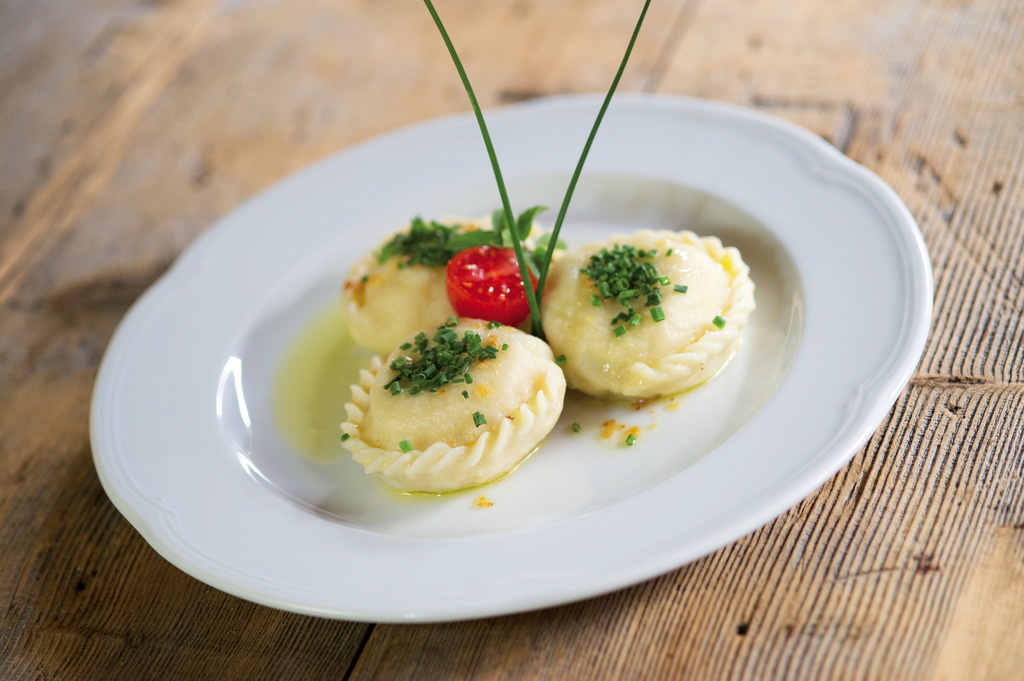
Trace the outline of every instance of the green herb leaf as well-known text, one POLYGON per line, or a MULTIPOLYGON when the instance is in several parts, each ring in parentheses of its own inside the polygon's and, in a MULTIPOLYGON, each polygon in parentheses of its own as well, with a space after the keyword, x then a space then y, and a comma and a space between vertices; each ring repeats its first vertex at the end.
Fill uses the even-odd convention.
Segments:
MULTIPOLYGON (((533 260, 537 263, 543 263, 547 258, 547 250, 551 247, 552 241, 550 233, 543 233, 537 240, 538 245, 532 253, 533 260)), ((569 247, 562 239, 556 239, 553 248, 561 250, 565 250, 569 247)), ((539 277, 540 268, 538 266, 535 275, 539 277)))
POLYGON ((726 321, 721 315, 717 315, 712 321, 717 328, 721 329, 726 325, 726 321))
POLYGON ((407 391, 411 396, 423 391, 436 392, 450 383, 472 383, 472 377, 468 372, 471 366, 478 362, 494 359, 500 350, 492 345, 484 345, 480 335, 471 330, 466 330, 461 337, 452 327, 458 323, 454 317, 437 328, 432 339, 433 345, 428 340, 426 334, 421 332, 414 338, 414 344, 419 357, 399 357, 392 361, 389 368, 396 373, 383 387, 394 395, 407 391))
POLYGON ((534 277, 538 277, 540 273, 539 267, 533 254, 529 251, 524 251, 524 257, 529 270, 534 277))
MULTIPOLYGON (((543 233, 537 240, 538 249, 547 248, 551 242, 553 235, 550 233, 543 233)), ((561 250, 565 250, 569 247, 562 239, 555 239, 555 248, 561 250)))
POLYGON ((500 234, 502 232, 507 229, 505 214, 502 208, 493 210, 491 215, 492 227, 495 232, 500 234))
POLYGON ((414 448, 408 439, 403 439, 399 444, 401 451, 407 453, 413 450, 414 448))
POLYGON ((500 246, 500 235, 496 232, 492 230, 480 229, 481 230, 466 231, 457 233, 451 237, 448 243, 449 247, 457 253, 470 248, 486 245, 500 246))
POLYGON ((445 225, 435 221, 427 223, 421 217, 414 217, 410 223, 409 229, 396 235, 382 247, 378 257, 378 262, 383 263, 392 258, 400 258, 399 267, 422 265, 430 267, 443 267, 458 253, 468 248, 484 245, 502 246, 501 233, 485 229, 466 230, 461 224, 445 225))
POLYGON ((539 213, 547 210, 547 206, 533 206, 522 212, 518 217, 516 226, 520 240, 525 240, 530 234, 535 216, 539 213))
POLYGON ((476 427, 486 424, 486 417, 480 412, 478 411, 473 414, 473 420, 476 427))

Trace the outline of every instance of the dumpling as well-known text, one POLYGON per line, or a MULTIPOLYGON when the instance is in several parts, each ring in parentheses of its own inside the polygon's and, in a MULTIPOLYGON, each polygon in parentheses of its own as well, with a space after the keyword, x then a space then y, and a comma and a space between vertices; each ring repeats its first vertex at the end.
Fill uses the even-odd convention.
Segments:
MULTIPOLYGON (((357 343, 376 352, 387 353, 412 332, 437 325, 454 313, 445 289, 445 265, 450 257, 437 247, 423 249, 421 257, 413 257, 409 252, 418 244, 429 243, 432 234, 437 234, 436 223, 428 223, 416 218, 407 228, 355 263, 347 275, 342 291, 342 299, 346 310, 349 333, 357 343)), ((439 225, 444 228, 467 231, 491 228, 490 218, 439 225)))
POLYGON ((435 330, 414 335, 383 359, 377 355, 352 388, 352 399, 346 406, 347 420, 341 425, 343 444, 368 473, 379 473, 389 485, 401 491, 448 492, 485 483, 510 471, 548 435, 561 415, 566 387, 565 378, 547 343, 515 328, 481 320, 453 318, 435 330))
POLYGON ((734 355, 740 341, 740 333, 755 307, 753 282, 737 248, 725 248, 716 237, 700 237, 689 231, 641 231, 628 235, 616 235, 566 255, 552 266, 549 292, 542 304, 544 330, 553 352, 567 358, 563 367, 569 386, 593 397, 631 399, 665 396, 687 390, 713 377, 734 355))
MULTIPOLYGON (((403 230, 355 263, 347 275, 342 290, 342 299, 346 310, 349 333, 359 345, 381 353, 389 352, 408 335, 420 329, 433 327, 455 313, 446 292, 446 263, 465 246, 465 236, 467 232, 493 231, 493 216, 472 218, 447 218, 442 222, 429 222, 416 218, 403 230)), ((531 208, 531 231, 523 246, 531 250, 541 230, 539 223, 533 221, 531 208)), ((508 233, 503 230, 500 234, 507 239, 508 233)))

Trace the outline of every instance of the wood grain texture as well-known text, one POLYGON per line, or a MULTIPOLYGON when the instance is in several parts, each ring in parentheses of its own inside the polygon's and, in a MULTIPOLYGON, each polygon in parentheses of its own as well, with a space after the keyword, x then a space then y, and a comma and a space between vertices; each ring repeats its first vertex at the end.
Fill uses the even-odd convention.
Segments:
MULTIPOLYGON (((282 613, 228 596, 186 576, 157 555, 108 502, 93 469, 88 442, 88 402, 102 352, 125 310, 203 229, 254 193, 310 162, 389 129, 468 108, 455 74, 421 4, 386 0, 166 0, 162 2, 7 0, 0 7, 0 547, 0 677, 16 679, 251 679, 260 678, 445 679, 673 678, 716 679, 1020 679, 1024 665, 1024 172, 1024 7, 1013 0, 655 1, 621 89, 693 95, 749 106, 802 124, 878 174, 898 192, 922 227, 935 274, 935 314, 925 354, 912 381, 867 445, 815 494, 767 526, 691 565, 620 592, 549 610, 478 621, 430 625, 364 625, 282 613)), ((614 71, 640 3, 438 0, 485 108, 550 94, 604 90, 614 71)))

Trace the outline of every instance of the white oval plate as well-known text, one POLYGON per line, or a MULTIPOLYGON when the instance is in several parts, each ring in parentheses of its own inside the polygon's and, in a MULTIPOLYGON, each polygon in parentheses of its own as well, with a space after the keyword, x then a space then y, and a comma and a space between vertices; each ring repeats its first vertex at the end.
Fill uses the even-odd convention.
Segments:
MULTIPOLYGON (((336 296, 349 265, 412 217, 486 213, 499 204, 475 120, 469 114, 440 119, 382 136, 314 165, 247 202, 200 237, 130 311, 112 340, 100 370, 92 403, 91 434, 96 469, 111 500, 154 548, 180 569, 226 592, 277 608, 335 618, 374 621, 438 621, 497 615, 548 606, 611 591, 660 574, 714 551, 769 521, 814 491, 867 441, 907 383, 924 347, 931 314, 932 281, 927 251, 909 211, 881 180, 805 130, 752 111, 685 98, 627 95, 616 98, 601 129, 564 228, 574 247, 606 233, 643 227, 690 228, 741 248, 757 286, 758 306, 737 357, 716 380, 674 401, 635 408, 570 401, 562 421, 538 453, 511 475, 478 491, 411 501, 388 492, 348 459, 316 465, 291 452, 274 425, 271 403, 275 371, 288 344, 336 296), (641 429, 634 447, 608 445, 597 434, 607 419, 641 429), (487 509, 473 503, 482 493, 494 504, 487 509)), ((545 99, 487 114, 516 211, 537 203, 556 207, 600 102, 596 95, 545 99)))

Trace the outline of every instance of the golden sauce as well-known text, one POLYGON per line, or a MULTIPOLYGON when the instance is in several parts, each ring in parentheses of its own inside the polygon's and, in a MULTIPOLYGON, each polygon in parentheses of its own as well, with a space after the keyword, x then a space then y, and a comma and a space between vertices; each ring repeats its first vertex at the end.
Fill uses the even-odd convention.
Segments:
POLYGON ((286 443, 296 452, 316 462, 329 461, 347 454, 340 443, 340 424, 346 417, 344 406, 350 397, 350 386, 358 380, 359 369, 366 366, 373 353, 357 346, 351 339, 346 328, 344 307, 340 300, 326 308, 302 330, 286 351, 275 379, 272 405, 278 428, 286 443))

